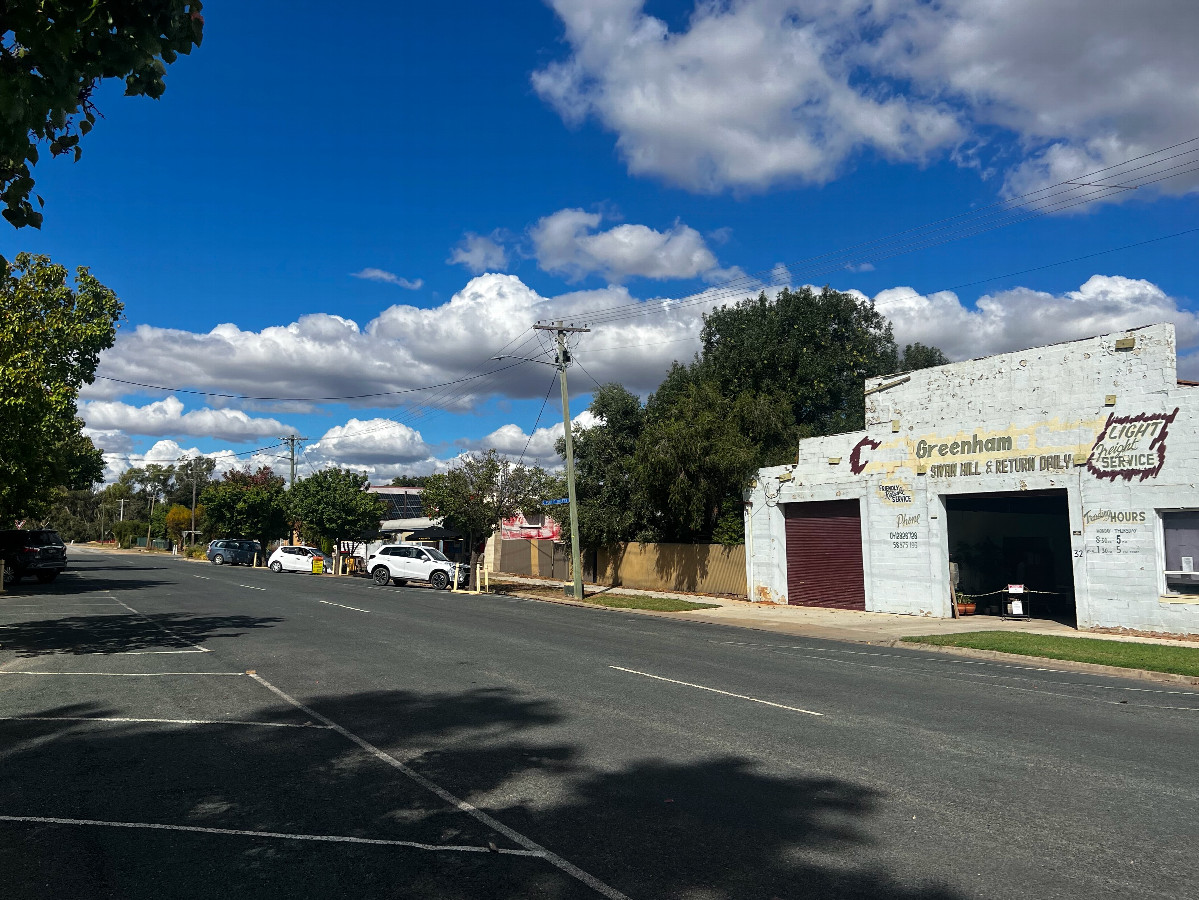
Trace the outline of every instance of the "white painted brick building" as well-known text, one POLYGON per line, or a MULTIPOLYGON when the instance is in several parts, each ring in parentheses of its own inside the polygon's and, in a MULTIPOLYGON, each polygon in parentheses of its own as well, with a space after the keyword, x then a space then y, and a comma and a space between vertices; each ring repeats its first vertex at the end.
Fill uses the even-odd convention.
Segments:
POLYGON ((956 565, 959 593, 977 597, 981 608, 996 611, 1009 583, 1025 584, 1032 613, 1077 621, 1079 627, 1116 627, 1174 633, 1199 633, 1199 551, 1199 385, 1177 382, 1174 326, 1164 324, 867 381, 865 431, 803 440, 796 465, 761 469, 746 496, 747 573, 751 599, 947 617, 951 615, 951 559, 956 565))

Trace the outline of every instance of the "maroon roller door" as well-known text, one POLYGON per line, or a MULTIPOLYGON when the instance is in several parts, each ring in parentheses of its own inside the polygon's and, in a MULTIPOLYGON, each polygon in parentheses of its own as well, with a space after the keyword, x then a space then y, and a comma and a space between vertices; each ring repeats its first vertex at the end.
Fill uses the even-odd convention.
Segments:
POLYGON ((833 501, 784 504, 786 536, 788 604, 865 610, 865 602, 860 507, 859 500, 833 501))

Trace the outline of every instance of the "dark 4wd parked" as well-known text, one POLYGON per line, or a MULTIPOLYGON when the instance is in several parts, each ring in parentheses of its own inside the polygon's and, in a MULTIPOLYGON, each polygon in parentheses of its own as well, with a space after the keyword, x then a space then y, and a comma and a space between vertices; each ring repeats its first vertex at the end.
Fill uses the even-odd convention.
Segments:
POLYGON ((262 552, 260 545, 255 541, 240 539, 221 539, 210 543, 206 553, 207 558, 216 565, 228 564, 233 565, 254 565, 256 556, 260 556, 262 552))
POLYGON ((67 565, 65 545, 56 531, 45 529, 32 530, 0 530, 0 555, 4 560, 3 580, 5 584, 17 582, 26 575, 34 575, 40 583, 51 583, 67 565))

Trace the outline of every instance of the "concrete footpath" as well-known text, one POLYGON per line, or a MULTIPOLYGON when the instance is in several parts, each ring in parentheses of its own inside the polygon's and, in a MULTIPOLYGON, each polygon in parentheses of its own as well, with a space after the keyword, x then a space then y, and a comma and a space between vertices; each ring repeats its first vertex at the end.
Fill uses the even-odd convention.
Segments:
MULTIPOLYGON (((588 595, 606 593, 674 598, 712 605, 718 608, 668 613, 638 610, 621 611, 754 629, 780 635, 891 646, 900 643, 904 637, 991 631, 1004 631, 1183 647, 1199 650, 1199 639, 1182 639, 1086 631, 1051 620, 1004 620, 994 616, 972 616, 950 619, 872 612, 756 603, 718 596, 585 585, 588 595)), ((1039 660, 1055 668, 1174 683, 1199 685, 1196 677, 961 648, 920 645, 920 649, 978 658, 1020 661, 1039 660)), ((495 573, 492 576, 505 582, 541 587, 565 587, 567 582, 495 573)), ((573 604, 577 603, 564 595, 560 598, 535 598, 573 604)))

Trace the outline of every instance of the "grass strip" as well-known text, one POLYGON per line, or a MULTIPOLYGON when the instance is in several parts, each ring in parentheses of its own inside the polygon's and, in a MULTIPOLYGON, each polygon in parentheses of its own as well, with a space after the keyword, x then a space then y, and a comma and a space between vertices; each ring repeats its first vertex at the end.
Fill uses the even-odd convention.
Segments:
MULTIPOLYGON (((674 612, 718 608, 718 604, 699 603, 674 598, 608 593, 609 592, 587 594, 580 602, 614 608, 674 612)), ((546 588, 512 584, 492 585, 498 591, 510 594, 520 594, 555 600, 576 599, 565 595, 561 588, 546 588)))
POLYGON ((1154 644, 997 631, 983 631, 970 633, 903 637, 904 642, 954 646, 1031 656, 1193 676, 1199 676, 1199 649, 1154 644))

